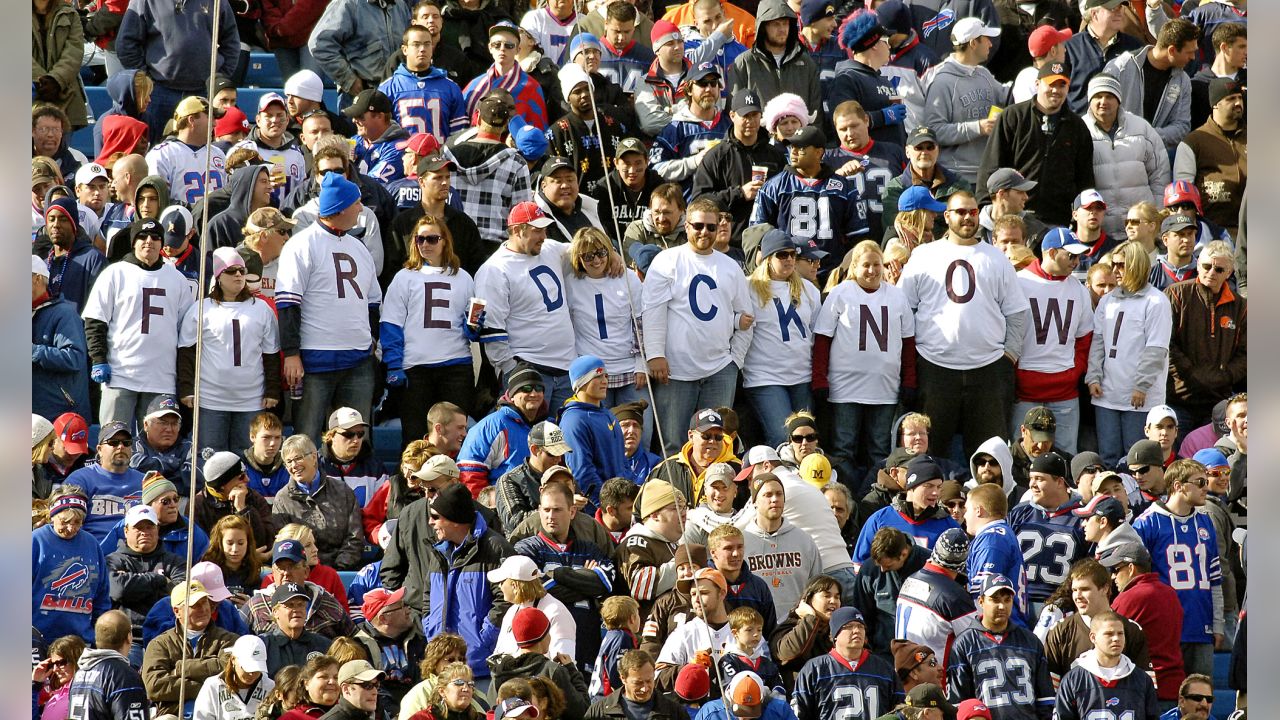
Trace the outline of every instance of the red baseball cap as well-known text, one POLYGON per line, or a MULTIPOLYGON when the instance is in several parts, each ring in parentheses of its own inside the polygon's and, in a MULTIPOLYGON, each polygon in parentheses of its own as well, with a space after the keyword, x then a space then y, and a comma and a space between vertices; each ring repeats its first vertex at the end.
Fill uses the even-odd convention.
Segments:
POLYGON ((382 587, 370 591, 364 595, 361 609, 363 615, 367 621, 373 620, 382 610, 391 605, 402 600, 404 596, 404 589, 403 587, 391 593, 382 587))
POLYGON ((73 412, 68 412, 59 416, 53 423, 54 430, 62 441, 67 453, 84 454, 88 452, 88 425, 84 418, 73 412))
POLYGON ((554 221, 546 215, 537 204, 531 201, 524 201, 513 207, 508 216, 508 225, 512 226, 524 224, 529 224, 539 228, 544 228, 552 225, 554 221))
POLYGON ((1044 25, 1035 29, 1028 38, 1028 49, 1033 58, 1045 57, 1053 47, 1069 39, 1073 34, 1071 29, 1058 30, 1049 25, 1044 25))
POLYGON ((434 134, 427 132, 419 132, 414 134, 408 139, 397 143, 396 148, 402 150, 410 150, 419 156, 430 155, 441 151, 441 144, 434 134))
POLYGON ((969 699, 960 703, 957 707, 956 716, 957 720, 975 720, 979 719, 992 720, 991 710, 981 700, 975 699, 969 699))
POLYGON ((218 137, 242 131, 246 133, 250 131, 250 125, 246 115, 237 107, 229 106, 223 116, 215 122, 214 136, 218 137))

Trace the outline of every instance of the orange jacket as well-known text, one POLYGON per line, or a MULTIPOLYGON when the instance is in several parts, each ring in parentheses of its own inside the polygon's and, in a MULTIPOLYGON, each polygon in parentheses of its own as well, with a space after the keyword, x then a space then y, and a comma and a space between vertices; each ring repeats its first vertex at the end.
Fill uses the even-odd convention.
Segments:
MULTIPOLYGON (((753 15, 742 8, 733 4, 727 0, 721 0, 725 17, 734 21, 734 33, 737 40, 749 49, 753 47, 756 34, 755 19, 753 15)), ((682 28, 686 26, 694 25, 694 0, 689 1, 671 8, 662 18, 682 28)))

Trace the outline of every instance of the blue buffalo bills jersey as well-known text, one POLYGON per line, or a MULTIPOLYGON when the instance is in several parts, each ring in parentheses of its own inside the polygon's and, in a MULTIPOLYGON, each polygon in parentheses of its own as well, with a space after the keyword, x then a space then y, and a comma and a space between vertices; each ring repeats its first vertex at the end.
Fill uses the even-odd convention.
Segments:
MULTIPOLYGON (((686 161, 705 149, 724 140, 732 126, 728 112, 720 111, 711 122, 702 121, 690 114, 686 104, 682 103, 673 108, 673 119, 659 134, 650 148, 650 161, 659 173, 663 173, 662 164, 677 161, 686 161)), ((686 194, 691 185, 693 173, 691 165, 683 181, 686 194)))
POLYGON ((353 155, 359 171, 375 179, 385 187, 396 180, 405 177, 402 161, 404 150, 397 145, 409 137, 408 132, 393 124, 390 129, 379 139, 372 141, 363 137, 357 137, 353 155))
POLYGON ((1122 657, 1121 666, 1114 671, 1122 674, 1109 680, 1095 673, 1100 672, 1093 651, 1089 651, 1064 675, 1058 689, 1054 712, 1054 720, 1157 720, 1159 711, 1155 687, 1147 674, 1133 666, 1132 662, 1122 657))
POLYGON ((798 239, 816 241, 821 249, 830 254, 822 260, 823 269, 829 269, 839 264, 847 250, 856 242, 868 234, 867 209, 862 203, 855 180, 836 175, 829 167, 823 166, 816 178, 801 178, 790 166, 767 180, 755 198, 750 224, 768 223, 798 239))
POLYGON ((948 699, 954 704, 970 698, 977 698, 990 708, 992 720, 1049 720, 1052 714, 1055 698, 1047 660, 1040 642, 1031 631, 1011 624, 1004 633, 995 633, 981 626, 967 630, 956 638, 946 670, 948 699))
POLYGON ((945 530, 961 527, 944 509, 924 513, 920 518, 913 518, 903 509, 899 507, 900 503, 894 503, 887 507, 879 509, 870 516, 859 533, 852 558, 853 562, 859 564, 866 562, 870 555, 871 543, 874 536, 882 527, 894 527, 906 533, 916 544, 931 550, 939 537, 945 530))
POLYGON ((792 708, 798 720, 827 720, 833 718, 855 720, 872 720, 892 710, 905 696, 895 669, 888 662, 864 649, 857 662, 850 662, 833 650, 808 661, 797 676, 791 702, 792 708))
POLYGON ((1072 564, 1089 554, 1089 543, 1084 539, 1082 519, 1076 517, 1070 512, 1080 506, 1079 497, 1073 496, 1065 504, 1051 511, 1029 502, 1019 504, 1009 512, 1007 519, 1021 546, 1025 565, 1027 597, 1030 602, 1044 602, 1067 578, 1072 564))
POLYGON ((871 140, 864 148, 848 148, 843 146, 827 149, 823 163, 837 170, 851 160, 865 160, 863 171, 848 178, 854 183, 860 197, 869 229, 869 237, 878 240, 883 236, 882 220, 883 206, 882 198, 888 182, 902 173, 908 163, 903 147, 894 143, 871 140))
POLYGON ((1208 513, 1200 509, 1187 517, 1176 516, 1161 502, 1156 502, 1133 522, 1133 527, 1152 556, 1152 570, 1174 589, 1183 608, 1182 643, 1212 643, 1216 615, 1212 589, 1221 585, 1222 577, 1216 532, 1208 513))
POLYGON ((421 75, 413 73, 402 63, 390 77, 377 88, 391 100, 395 121, 409 133, 430 132, 443 143, 448 136, 468 128, 470 124, 466 112, 466 102, 458 85, 450 79, 442 68, 433 67, 421 75))
POLYGON ((970 543, 966 569, 969 578, 968 589, 971 596, 977 601, 984 579, 990 575, 1002 575, 1014 582, 1016 599, 1012 621, 1024 628, 1029 627, 1027 615, 1026 579, 1023 554, 1018 540, 1009 525, 1003 520, 986 525, 980 530, 970 543))
POLYGON ((975 604, 965 589, 943 569, 931 563, 926 563, 922 569, 912 575, 902 584, 896 601, 894 638, 904 639, 931 648, 943 666, 947 665, 956 638, 977 623, 977 612, 975 604))

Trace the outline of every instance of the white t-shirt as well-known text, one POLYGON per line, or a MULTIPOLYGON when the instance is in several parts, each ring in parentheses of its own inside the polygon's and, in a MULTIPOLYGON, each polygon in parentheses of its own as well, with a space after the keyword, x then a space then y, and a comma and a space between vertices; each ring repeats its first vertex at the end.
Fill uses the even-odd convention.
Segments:
MULTIPOLYGON (((369 206, 364 206, 358 217, 356 226, 347 232, 351 235, 360 238, 373 259, 376 272, 381 275, 384 268, 384 247, 382 230, 374 212, 369 206)), ((314 197, 294 212, 291 218, 297 223, 294 229, 295 233, 316 222, 318 214, 319 202, 318 197, 314 197)))
POLYGON ((751 302, 745 278, 740 268, 732 259, 720 252, 700 256, 687 244, 664 250, 654 258, 644 282, 644 344, 646 357, 667 359, 671 379, 682 381, 701 380, 725 368, 734 358, 731 346, 736 334, 749 344, 751 329, 736 332, 738 313, 751 313, 751 302))
MULTIPOLYGON (((204 341, 201 356, 201 408, 218 411, 244 412, 260 409, 264 393, 264 370, 261 355, 279 353, 278 323, 275 314, 265 301, 254 298, 241 302, 218 303, 208 298, 200 300, 204 307, 204 341)), ((193 303, 184 316, 178 338, 178 347, 191 347, 197 343, 199 304, 193 303)))
POLYGON ((297 304, 301 306, 301 350, 363 350, 372 346, 372 334, 369 325, 369 306, 381 304, 382 295, 372 257, 360 239, 348 235, 336 236, 321 223, 313 223, 285 243, 278 265, 275 294, 278 304, 297 304))
POLYGON ((680 666, 690 663, 695 659, 699 651, 710 652, 713 663, 718 664, 726 649, 733 640, 731 628, 727 620, 720 629, 712 629, 702 618, 690 614, 689 618, 673 630, 664 643, 656 660, 657 664, 680 666))
POLYGON ((506 349, 492 342, 487 349, 494 364, 505 373, 514 365, 514 356, 535 364, 566 370, 576 357, 574 343, 569 340, 575 336, 566 297, 565 261, 570 245, 547 239, 536 257, 512 251, 504 244, 480 267, 475 278, 476 296, 486 300, 486 328, 499 328, 506 331, 506 349))
POLYGON ((916 317, 916 346, 920 355, 933 364, 956 370, 976 369, 993 363, 1004 354, 1006 317, 1028 309, 1027 300, 1018 284, 1014 268, 1001 251, 986 243, 963 246, 943 238, 916 248, 904 268, 900 284, 916 317))
POLYGON ((751 387, 779 385, 788 386, 810 382, 812 375, 813 326, 821 303, 820 293, 810 281, 802 280, 803 287, 799 304, 792 303, 789 283, 775 280, 770 282, 772 296, 769 303, 758 305, 759 297, 748 287, 748 293, 755 306, 751 312, 755 318, 752 338, 743 369, 743 387, 751 387))
POLYGON ((542 49, 545 57, 551 60, 556 65, 562 67, 572 60, 567 55, 569 38, 573 34, 578 16, 576 12, 566 21, 562 21, 557 18, 544 6, 527 12, 520 21, 520 27, 528 31, 542 49))
POLYGON ((618 278, 606 277, 595 279, 567 274, 567 285, 570 311, 574 332, 576 352, 580 355, 594 355, 604 361, 606 369, 611 375, 646 371, 641 355, 633 320, 640 321, 643 300, 641 283, 636 274, 628 271, 618 278))
POLYGON ((901 364, 903 340, 915 335, 915 320, 902 289, 883 281, 875 292, 868 292, 852 280, 839 284, 830 292, 819 313, 814 331, 832 338, 828 374, 830 402, 885 405, 897 403, 901 382, 901 364))
POLYGON ((1164 293, 1149 285, 1135 295, 1122 295, 1117 291, 1110 292, 1101 299, 1094 313, 1094 343, 1101 343, 1103 350, 1102 397, 1093 399, 1093 405, 1115 410, 1145 412, 1165 402, 1168 365, 1167 361, 1146 395, 1146 403, 1140 408, 1131 407, 1130 398, 1135 387, 1138 358, 1146 347, 1169 348, 1172 327, 1171 305, 1164 293))
POLYGON ((470 343, 461 335, 467 306, 474 289, 472 277, 466 270, 460 269, 454 274, 447 273, 444 268, 425 266, 417 270, 402 269, 396 274, 387 290, 381 310, 381 320, 401 327, 404 331, 404 349, 403 368, 434 365, 471 356, 470 343))
POLYGON ((1022 354, 1019 360, 1019 368, 1033 372, 1052 373, 1064 372, 1075 366, 1075 340, 1093 332, 1093 316, 1091 299, 1087 288, 1078 280, 1069 276, 1061 280, 1050 280, 1027 269, 1017 272, 1019 282, 1028 300, 1030 307, 1026 337, 1022 354))
POLYGON ((108 326, 108 360, 112 377, 108 387, 140 392, 173 393, 176 387, 176 352, 179 326, 187 310, 193 303, 187 279, 171 265, 163 262, 158 270, 148 271, 126 259, 106 266, 94 284, 85 305, 83 318, 104 321, 108 326))
MULTIPOLYGON (((576 660, 576 621, 563 602, 548 594, 539 600, 535 605, 547 616, 550 623, 549 636, 552 642, 547 657, 553 657, 558 653, 563 653, 576 660)), ((520 609, 533 606, 530 602, 511 606, 503 617, 499 634, 494 650, 494 654, 515 654, 519 648, 515 641, 512 626, 515 615, 520 609)))
POLYGON ((171 201, 191 207, 207 193, 222 187, 225 181, 225 155, 218 147, 208 145, 196 148, 176 139, 170 139, 152 148, 145 156, 149 174, 161 176, 168 184, 171 201), (206 164, 206 155, 208 155, 209 175, 207 184, 204 179, 206 164))

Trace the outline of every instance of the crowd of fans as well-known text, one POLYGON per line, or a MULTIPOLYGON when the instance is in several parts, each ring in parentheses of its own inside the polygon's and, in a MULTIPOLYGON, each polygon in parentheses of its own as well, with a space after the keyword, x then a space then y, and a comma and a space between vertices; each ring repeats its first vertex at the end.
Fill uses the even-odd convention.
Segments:
POLYGON ((1245 0, 666 0, 418 0, 32 0, 32 720, 533 719, 1196 720, 1245 713, 1245 575, 1247 505, 1246 24, 1245 0), (285 83, 238 107, 252 51, 273 53, 285 83), (1227 653, 1235 703, 1215 699, 1214 653, 1227 653), (114 105, 94 118, 83 87, 103 83, 114 105), (93 158, 71 146, 72 133, 92 125, 93 158))

